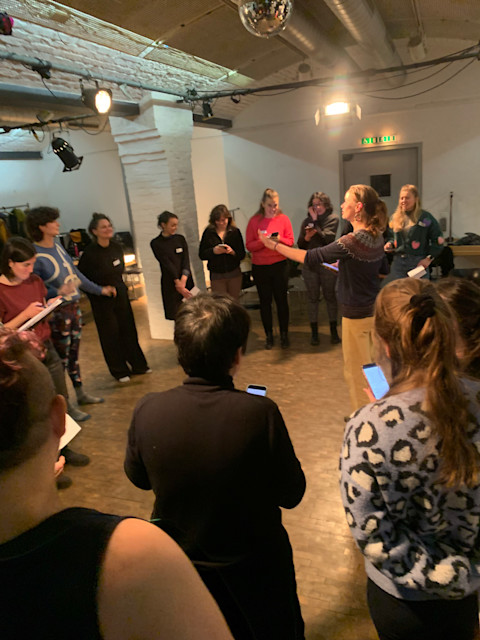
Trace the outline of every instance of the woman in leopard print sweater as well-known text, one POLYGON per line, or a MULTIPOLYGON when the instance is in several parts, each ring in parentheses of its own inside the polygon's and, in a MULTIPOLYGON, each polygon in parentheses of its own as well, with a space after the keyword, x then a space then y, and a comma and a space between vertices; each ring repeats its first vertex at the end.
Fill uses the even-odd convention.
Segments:
POLYGON ((376 302, 374 326, 378 340, 391 365, 392 387, 384 397, 359 409, 347 425, 340 462, 342 499, 351 532, 364 557, 368 581, 367 593, 371 615, 381 640, 472 640, 478 630, 478 610, 476 590, 480 588, 480 481, 479 472, 480 430, 480 382, 459 376, 456 355, 456 325, 452 311, 429 282, 403 278, 391 283, 381 291, 376 302))

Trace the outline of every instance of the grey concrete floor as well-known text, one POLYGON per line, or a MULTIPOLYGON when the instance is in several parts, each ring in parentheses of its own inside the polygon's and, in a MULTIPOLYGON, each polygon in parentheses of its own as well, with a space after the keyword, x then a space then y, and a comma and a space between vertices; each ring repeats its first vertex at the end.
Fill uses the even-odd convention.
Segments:
MULTIPOLYGON (((294 291, 290 296, 291 322, 291 348, 283 351, 277 345, 271 352, 263 349, 264 338, 258 311, 251 309, 252 329, 247 352, 235 381, 237 388, 245 388, 250 383, 267 385, 269 395, 279 406, 307 478, 306 494, 300 505, 291 511, 284 510, 284 522, 293 545, 299 595, 306 626, 307 640, 375 640, 377 636, 368 615, 365 599, 365 577, 362 559, 351 538, 345 520, 338 487, 338 459, 344 427, 343 417, 349 413, 349 399, 343 378, 341 346, 330 346, 324 303, 321 307, 321 344, 317 347, 310 346, 308 320, 302 292, 294 291)), ((173 343, 165 340, 152 340, 149 335, 146 313, 146 297, 132 301, 141 343, 153 372, 149 375, 134 377, 130 383, 122 386, 111 377, 104 362, 88 303, 83 301, 85 324, 81 347, 80 362, 86 391, 105 397, 105 403, 87 407, 92 417, 82 425, 82 430, 72 443, 73 449, 89 454, 92 463, 84 468, 67 468, 67 473, 74 481, 72 487, 60 493, 64 506, 86 506, 112 513, 127 514, 149 519, 154 494, 136 489, 123 474, 123 460, 130 417, 136 402, 147 392, 164 390, 180 384, 185 376, 177 362, 173 343)))

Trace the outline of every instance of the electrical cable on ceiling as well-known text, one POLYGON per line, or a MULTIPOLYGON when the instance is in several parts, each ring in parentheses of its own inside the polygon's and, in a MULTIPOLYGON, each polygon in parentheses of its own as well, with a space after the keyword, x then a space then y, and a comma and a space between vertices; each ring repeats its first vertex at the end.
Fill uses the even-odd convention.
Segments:
POLYGON ((463 68, 453 74, 443 81, 434 86, 422 91, 404 96, 391 97, 381 96, 372 95, 364 92, 361 92, 364 96, 376 99, 385 100, 399 100, 406 99, 419 96, 429 92, 445 84, 457 76, 461 73, 475 61, 475 58, 466 63, 463 68))

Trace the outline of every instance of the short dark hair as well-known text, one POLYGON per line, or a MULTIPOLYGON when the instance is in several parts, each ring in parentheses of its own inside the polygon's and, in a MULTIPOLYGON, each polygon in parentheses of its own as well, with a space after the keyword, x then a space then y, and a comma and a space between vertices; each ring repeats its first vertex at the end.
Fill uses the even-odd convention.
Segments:
POLYGON ((40 227, 59 218, 60 214, 58 209, 51 207, 42 206, 31 209, 27 214, 25 223, 28 236, 35 242, 41 241, 43 238, 43 233, 40 229, 40 227))
POLYGON ((94 233, 93 235, 93 230, 96 230, 98 226, 99 221, 104 219, 111 223, 111 219, 109 217, 102 213, 93 213, 92 218, 89 224, 88 229, 89 234, 95 239, 96 237, 94 233))
POLYGON ((28 239, 20 237, 13 237, 6 242, 3 249, 0 260, 0 272, 9 279, 14 275, 9 265, 9 261, 18 262, 24 262, 32 258, 37 254, 34 246, 28 239))
POLYGON ((223 378, 228 375, 234 363, 235 357, 239 347, 245 353, 250 326, 250 317, 244 308, 228 296, 215 293, 205 293, 191 298, 181 305, 176 317, 174 339, 177 349, 179 363, 189 376, 201 377, 213 382, 223 378))
POLYGON ((173 218, 179 219, 177 215, 171 212, 167 211, 163 211, 162 213, 158 215, 157 222, 158 227, 161 227, 162 224, 167 224, 170 219, 173 218))
POLYGON ((43 346, 33 332, 17 332, 0 326, 0 473, 16 467, 35 455, 47 439, 50 407, 55 394, 52 380, 47 369, 38 359, 43 346))

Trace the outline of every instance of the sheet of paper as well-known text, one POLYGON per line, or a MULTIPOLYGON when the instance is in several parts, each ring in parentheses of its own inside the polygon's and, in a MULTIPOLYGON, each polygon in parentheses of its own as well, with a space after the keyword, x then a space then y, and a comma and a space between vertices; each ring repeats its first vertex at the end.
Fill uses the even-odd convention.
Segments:
POLYGON ((191 295, 194 296, 198 295, 201 291, 198 287, 194 285, 190 291, 191 295))
POLYGON ((66 429, 64 434, 60 440, 59 449, 62 449, 64 447, 80 432, 81 428, 78 423, 73 420, 67 413, 65 419, 66 417, 65 425, 66 429))
POLYGON ((22 331, 26 330, 30 328, 39 322, 49 314, 56 308, 64 302, 63 298, 58 298, 57 300, 43 308, 40 312, 31 318, 20 327, 19 326, 18 331, 22 331))

